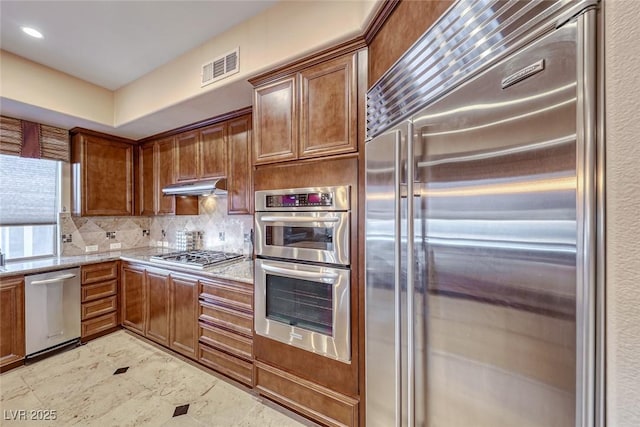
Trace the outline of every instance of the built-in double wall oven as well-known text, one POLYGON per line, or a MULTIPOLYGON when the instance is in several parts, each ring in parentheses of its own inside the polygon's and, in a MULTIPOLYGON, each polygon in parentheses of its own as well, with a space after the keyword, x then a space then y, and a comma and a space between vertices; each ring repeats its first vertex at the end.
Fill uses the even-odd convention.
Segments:
POLYGON ((255 246, 255 330, 257 334, 347 363, 351 361, 350 306, 350 186, 257 191, 255 195, 255 219, 256 223, 255 246))

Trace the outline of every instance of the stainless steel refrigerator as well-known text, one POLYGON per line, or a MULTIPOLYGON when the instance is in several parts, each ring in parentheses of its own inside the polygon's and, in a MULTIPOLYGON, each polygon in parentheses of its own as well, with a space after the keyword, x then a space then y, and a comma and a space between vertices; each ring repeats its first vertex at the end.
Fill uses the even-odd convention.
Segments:
MULTIPOLYGON (((366 426, 448 426, 591 426, 594 415, 594 328, 595 66, 595 11, 581 2, 546 2, 546 7, 563 6, 553 12, 537 10, 538 20, 490 57, 467 70, 467 77, 455 80, 455 73, 441 74, 467 65, 463 57, 421 80, 433 62, 446 60, 434 56, 411 69, 411 52, 388 73, 370 92, 368 119, 376 135, 366 142, 366 426), (383 116, 406 108, 414 96, 426 100, 423 110, 409 114, 385 130, 383 116), (403 78, 409 91, 384 109, 375 106, 401 92, 403 78), (419 85, 432 85, 420 95, 419 85)), ((424 49, 436 42, 428 38, 441 37, 465 7, 477 7, 477 27, 458 24, 461 30, 487 32, 505 23, 505 5, 521 2, 460 1, 435 26, 437 31, 412 49, 424 49)))

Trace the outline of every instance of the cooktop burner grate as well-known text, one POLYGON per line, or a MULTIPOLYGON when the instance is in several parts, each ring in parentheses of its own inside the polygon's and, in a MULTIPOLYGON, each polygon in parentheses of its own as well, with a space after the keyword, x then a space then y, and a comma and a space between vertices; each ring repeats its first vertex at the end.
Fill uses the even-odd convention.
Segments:
POLYGON ((149 259, 154 262, 171 265, 201 269, 214 266, 218 266, 240 260, 244 256, 238 254, 219 251, 207 250, 193 250, 176 252, 153 256, 149 259))

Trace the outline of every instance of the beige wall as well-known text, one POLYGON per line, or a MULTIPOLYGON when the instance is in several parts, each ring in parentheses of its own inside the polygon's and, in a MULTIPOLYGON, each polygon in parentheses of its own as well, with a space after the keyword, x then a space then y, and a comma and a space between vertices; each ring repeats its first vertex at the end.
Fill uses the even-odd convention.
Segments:
POLYGON ((303 1, 297 0, 280 2, 258 15, 240 24, 115 92, 115 127, 123 124, 234 82, 244 81, 251 76, 309 53, 360 34, 364 23, 375 5, 375 1, 303 1), (203 64, 240 46, 240 69, 239 73, 204 87, 200 87, 200 71, 203 64))
MULTIPOLYGON (((262 13, 238 25, 133 82, 113 92, 27 60, 5 51, 0 51, 1 74, 0 97, 29 106, 33 106, 102 125, 118 127, 211 92, 216 93, 215 102, 221 102, 220 113, 247 106, 251 101, 251 88, 245 80, 249 77, 317 50, 358 35, 375 8, 375 0, 345 1, 296 0, 279 2, 262 13), (240 46, 240 72, 228 78, 200 88, 200 71, 203 64, 240 46)), ((187 124, 205 117, 185 118, 187 124)))
POLYGON ((640 15, 640 0, 605 0, 606 142, 607 264, 607 379, 608 427, 634 427, 640 425, 640 110, 640 28, 637 19, 640 15))
POLYGON ((113 92, 63 73, 27 60, 6 51, 0 50, 0 97, 20 102, 97 123, 109 125, 113 125, 114 99, 113 92))

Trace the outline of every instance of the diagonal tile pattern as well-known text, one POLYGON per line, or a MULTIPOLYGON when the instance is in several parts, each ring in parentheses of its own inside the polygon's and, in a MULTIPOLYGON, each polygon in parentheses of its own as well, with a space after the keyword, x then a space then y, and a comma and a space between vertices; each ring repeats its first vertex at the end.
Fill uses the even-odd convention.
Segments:
POLYGON ((287 427, 313 426, 316 425, 295 415, 288 416, 249 393, 137 338, 124 331, 119 331, 74 349, 0 375, 0 392, 1 426, 94 426, 98 427, 121 426, 169 426, 262 427, 268 426, 287 427), (33 414, 42 414, 48 410, 49 420, 34 419, 33 414), (113 374, 127 366, 125 376, 113 374))
POLYGON ((250 253, 253 249, 244 240, 245 234, 249 234, 253 227, 253 217, 249 215, 227 215, 227 198, 199 197, 199 215, 176 215, 145 217, 76 217, 66 213, 60 214, 61 234, 70 237, 63 240, 62 255, 68 256, 85 254, 85 245, 98 245, 98 252, 109 251, 111 243, 121 243, 121 249, 155 246, 161 241, 167 241, 171 248, 176 248, 176 232, 186 230, 204 230, 204 247, 238 253, 250 253), (110 239, 105 236, 107 232, 116 232, 115 239, 110 239), (220 233, 224 233, 226 239, 220 240, 220 233), (165 235, 161 235, 164 229, 165 235))
POLYGON ((188 404, 184 405, 181 405, 176 407, 174 411, 173 417, 175 417, 187 414, 190 405, 188 404))

